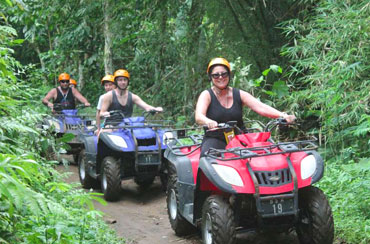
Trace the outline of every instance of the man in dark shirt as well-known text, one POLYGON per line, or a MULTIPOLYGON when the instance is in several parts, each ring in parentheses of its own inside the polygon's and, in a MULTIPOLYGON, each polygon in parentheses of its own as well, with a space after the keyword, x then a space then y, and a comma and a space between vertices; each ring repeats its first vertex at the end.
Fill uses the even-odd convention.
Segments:
POLYGON ((121 110, 125 117, 131 117, 133 110, 133 104, 137 105, 146 111, 154 110, 158 112, 162 112, 164 108, 160 107, 154 107, 150 105, 145 102, 137 95, 128 91, 128 87, 130 79, 130 75, 127 70, 121 69, 114 72, 114 80, 116 87, 114 90, 105 94, 101 109, 101 115, 105 116, 109 116, 109 111, 117 110, 121 110))
POLYGON ((66 73, 61 73, 58 78, 59 82, 60 85, 56 88, 54 88, 48 92, 48 94, 42 99, 42 103, 47 106, 51 108, 54 112, 54 104, 58 104, 62 105, 60 107, 64 109, 75 109, 75 98, 86 106, 90 106, 90 104, 86 98, 75 88, 73 87, 69 87, 70 79, 70 75, 66 73), (50 99, 54 100, 52 101, 54 102, 49 102, 50 99))

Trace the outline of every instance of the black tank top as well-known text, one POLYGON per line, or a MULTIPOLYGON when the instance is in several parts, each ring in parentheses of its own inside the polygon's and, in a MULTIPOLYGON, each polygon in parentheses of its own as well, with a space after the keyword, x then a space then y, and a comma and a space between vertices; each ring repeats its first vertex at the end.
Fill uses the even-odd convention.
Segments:
POLYGON ((118 100, 115 90, 112 90, 112 102, 109 107, 108 110, 109 111, 119 110, 123 111, 124 116, 127 117, 131 117, 133 112, 133 106, 132 97, 132 93, 130 92, 128 92, 128 96, 126 105, 124 106, 121 105, 118 100))
MULTIPOLYGON (((55 88, 57 89, 57 96, 56 100, 53 101, 53 104, 61 104, 61 109, 75 109, 75 98, 72 92, 72 88, 68 88, 67 93, 65 94, 62 93, 59 88, 55 88)), ((56 109, 58 110, 59 109, 56 105, 56 109)))
MULTIPOLYGON (((226 108, 221 105, 211 88, 207 90, 209 91, 211 98, 211 102, 206 113, 206 117, 207 117, 219 123, 225 123, 229 121, 237 121, 237 125, 240 129, 244 129, 244 125, 242 115, 243 107, 240 95, 240 90, 232 87, 233 99, 233 104, 230 108, 226 108)), ((225 138, 222 131, 218 130, 218 131, 207 132, 205 136, 225 138)))

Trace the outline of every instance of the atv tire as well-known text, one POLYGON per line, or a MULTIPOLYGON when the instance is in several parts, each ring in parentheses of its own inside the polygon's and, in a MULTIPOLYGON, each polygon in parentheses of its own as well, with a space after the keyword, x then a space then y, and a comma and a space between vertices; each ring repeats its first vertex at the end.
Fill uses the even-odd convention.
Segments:
POLYGON ((148 188, 153 184, 155 177, 154 175, 153 177, 145 178, 135 177, 134 179, 135 183, 141 187, 142 188, 148 188))
POLYGON ((165 193, 167 191, 168 179, 168 162, 167 160, 163 160, 162 167, 159 173, 162 189, 165 193))
POLYGON ((78 164, 79 159, 80 155, 81 154, 73 154, 73 156, 74 164, 78 164))
POLYGON ((176 169, 171 164, 170 169, 170 174, 167 186, 167 200, 166 198, 167 206, 167 210, 171 227, 175 232, 177 236, 183 236, 194 232, 195 228, 180 214, 179 209, 179 201, 177 185, 177 176, 176 169))
POLYGON ((99 185, 99 181, 89 175, 87 165, 85 154, 85 149, 81 150, 80 154, 78 158, 78 171, 81 184, 83 188, 88 189, 92 188, 94 189, 98 187, 99 185))
POLYGON ((100 173, 101 175, 101 189, 104 195, 105 200, 110 201, 116 201, 120 198, 121 186, 121 182, 120 165, 115 158, 108 156, 103 159, 102 166, 100 173))
POLYGON ((202 225, 201 223, 202 239, 204 244, 234 244, 236 241, 236 232, 235 223, 234 212, 229 204, 226 199, 221 196, 217 195, 210 195, 206 200, 203 205, 202 212, 202 225))
POLYGON ((298 224, 296 230, 299 240, 301 244, 332 244, 334 237, 334 223, 331 208, 327 199, 324 193, 319 189, 313 186, 309 186, 299 190, 299 197, 300 219, 298 224))

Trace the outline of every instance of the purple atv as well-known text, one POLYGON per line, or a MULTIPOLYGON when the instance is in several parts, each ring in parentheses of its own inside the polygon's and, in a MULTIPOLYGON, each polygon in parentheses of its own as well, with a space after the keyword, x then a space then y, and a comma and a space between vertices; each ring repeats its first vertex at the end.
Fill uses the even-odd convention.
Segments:
POLYGON ((152 184, 156 176, 160 176, 163 187, 165 188, 167 183, 167 160, 163 157, 164 151, 167 147, 165 141, 166 137, 171 137, 172 133, 165 130, 167 121, 161 120, 147 120, 147 116, 156 112, 146 112, 142 117, 132 117, 126 118, 117 111, 112 111, 111 116, 117 118, 113 124, 105 125, 99 136, 94 135, 87 133, 81 135, 80 139, 83 143, 83 148, 80 153, 78 164, 80 181, 83 187, 87 189, 100 187, 106 200, 111 201, 115 201, 120 198, 121 186, 121 180, 132 179, 141 187, 147 187, 152 184), (114 116, 118 114, 121 116, 114 116))

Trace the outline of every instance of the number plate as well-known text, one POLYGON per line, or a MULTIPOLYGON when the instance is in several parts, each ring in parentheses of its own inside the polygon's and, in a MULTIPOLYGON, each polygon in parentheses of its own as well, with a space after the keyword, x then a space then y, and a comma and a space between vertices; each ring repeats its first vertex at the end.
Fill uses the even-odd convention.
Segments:
POLYGON ((283 215, 286 213, 293 211, 294 205, 294 201, 291 197, 290 199, 277 199, 265 201, 262 201, 261 204, 263 212, 263 215, 272 215, 276 216, 283 215))
POLYGON ((152 164, 150 165, 156 164, 160 164, 160 162, 158 158, 158 155, 156 154, 143 154, 138 156, 138 160, 139 164, 152 164))

